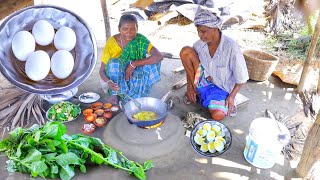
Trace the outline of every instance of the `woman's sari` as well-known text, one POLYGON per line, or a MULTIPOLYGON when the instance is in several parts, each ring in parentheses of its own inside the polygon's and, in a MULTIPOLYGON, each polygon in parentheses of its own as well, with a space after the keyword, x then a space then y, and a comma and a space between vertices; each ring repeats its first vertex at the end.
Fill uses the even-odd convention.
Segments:
POLYGON ((116 92, 110 89, 109 90, 109 95, 119 95, 125 102, 130 101, 127 97, 120 94, 124 93, 128 95, 133 98, 144 97, 149 95, 153 84, 160 81, 160 63, 153 64, 141 66, 135 68, 129 81, 125 81, 125 68, 129 65, 130 61, 140 60, 146 58, 147 53, 147 49, 150 42, 146 37, 138 33, 135 38, 127 44, 119 58, 115 58, 111 59, 106 65, 105 69, 107 77, 117 84, 119 86, 119 90, 116 92))

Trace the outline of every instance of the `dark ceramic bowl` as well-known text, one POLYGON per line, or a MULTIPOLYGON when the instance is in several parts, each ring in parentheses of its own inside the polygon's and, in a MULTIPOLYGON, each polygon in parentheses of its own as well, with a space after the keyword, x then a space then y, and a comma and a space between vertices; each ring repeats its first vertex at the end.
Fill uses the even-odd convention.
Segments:
POLYGON ((200 122, 199 123, 195 125, 195 126, 192 130, 190 137, 190 141, 193 149, 199 154, 208 157, 215 157, 219 156, 224 153, 230 148, 232 141, 232 135, 229 129, 223 123, 213 120, 208 120, 200 122), (199 145, 194 141, 194 137, 199 129, 206 123, 210 123, 212 127, 212 125, 216 125, 220 126, 223 132, 224 130, 226 143, 224 148, 223 151, 219 152, 217 151, 213 153, 209 152, 210 151, 204 152, 203 153, 200 149, 200 145, 199 145))

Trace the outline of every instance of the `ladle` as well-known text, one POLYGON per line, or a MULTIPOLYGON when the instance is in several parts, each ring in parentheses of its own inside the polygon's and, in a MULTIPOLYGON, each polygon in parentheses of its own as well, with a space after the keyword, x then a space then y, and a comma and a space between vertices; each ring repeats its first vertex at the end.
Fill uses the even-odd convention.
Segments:
POLYGON ((117 95, 121 94, 126 96, 131 100, 132 100, 134 104, 138 107, 139 111, 141 111, 141 103, 140 103, 136 100, 132 98, 128 95, 125 93, 120 93, 117 95))
POLYGON ((280 134, 278 134, 278 141, 284 144, 288 144, 289 143, 291 138, 290 137, 289 135, 283 132, 275 117, 270 111, 266 110, 266 114, 272 119, 274 120, 280 132, 280 134))

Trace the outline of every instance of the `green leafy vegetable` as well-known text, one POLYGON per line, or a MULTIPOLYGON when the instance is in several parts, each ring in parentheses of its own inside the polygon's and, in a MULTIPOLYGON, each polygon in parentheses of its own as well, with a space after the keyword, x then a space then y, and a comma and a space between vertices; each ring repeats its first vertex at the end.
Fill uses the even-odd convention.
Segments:
POLYGON ((61 101, 63 102, 59 102, 52 105, 48 111, 47 117, 51 120, 54 121, 63 122, 72 120, 78 116, 81 111, 80 107, 80 103, 79 105, 76 105, 70 102, 66 101, 61 101))
POLYGON ((120 152, 106 145, 98 138, 77 134, 70 136, 64 133, 67 131, 66 126, 58 122, 49 122, 42 127, 35 125, 28 129, 17 128, 10 132, 8 137, 0 141, 0 152, 7 156, 9 159, 6 163, 8 172, 18 172, 29 173, 32 177, 55 178, 59 177, 64 180, 70 180, 75 174, 75 169, 79 168, 81 172, 86 173, 86 168, 85 163, 89 161, 98 164, 102 164, 109 165, 115 168, 124 170, 133 175, 138 179, 145 180, 146 176, 145 172, 153 167, 151 160, 146 161, 143 165, 128 159, 120 152))

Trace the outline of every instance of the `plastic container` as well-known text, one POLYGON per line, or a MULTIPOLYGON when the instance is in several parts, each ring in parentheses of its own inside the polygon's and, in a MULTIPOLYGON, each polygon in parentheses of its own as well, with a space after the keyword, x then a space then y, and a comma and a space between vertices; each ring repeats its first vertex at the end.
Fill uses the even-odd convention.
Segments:
POLYGON ((251 164, 259 168, 266 169, 273 167, 282 149, 286 144, 279 141, 277 136, 282 133, 286 134, 290 138, 290 133, 286 126, 279 122, 277 126, 277 121, 270 118, 261 117, 256 119, 252 121, 251 126, 250 124, 249 134, 246 139, 246 145, 244 151, 244 158, 251 164), (280 132, 279 126, 282 130, 280 132))

